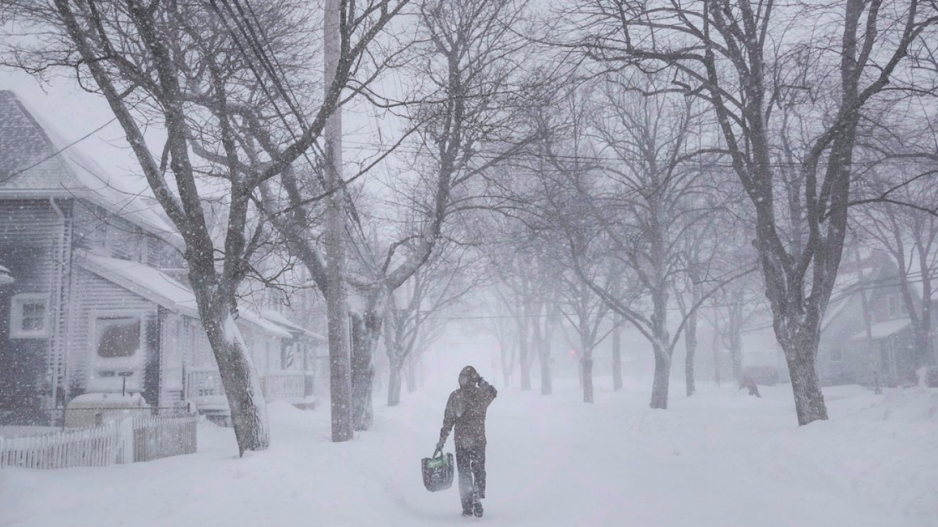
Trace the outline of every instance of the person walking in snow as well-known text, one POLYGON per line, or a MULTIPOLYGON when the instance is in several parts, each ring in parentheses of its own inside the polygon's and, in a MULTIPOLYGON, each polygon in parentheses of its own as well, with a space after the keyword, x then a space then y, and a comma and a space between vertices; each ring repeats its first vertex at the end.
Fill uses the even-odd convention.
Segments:
POLYGON ((485 498, 486 475, 485 468, 485 453, 486 445, 485 420, 488 407, 498 395, 496 389, 484 380, 472 366, 466 366, 459 374, 459 388, 450 394, 445 410, 443 424, 439 441, 436 446, 438 451, 442 451, 450 431, 455 427, 454 437, 459 486, 463 515, 481 517, 484 512, 480 500, 485 498))

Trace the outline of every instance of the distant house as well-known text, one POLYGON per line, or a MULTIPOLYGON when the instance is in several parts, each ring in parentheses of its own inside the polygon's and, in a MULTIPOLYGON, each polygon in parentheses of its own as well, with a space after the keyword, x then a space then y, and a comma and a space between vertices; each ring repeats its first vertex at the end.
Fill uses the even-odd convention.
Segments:
MULTIPOLYGON (((854 384, 896 386, 914 378, 915 361, 911 320, 901 295, 897 265, 883 253, 875 251, 842 263, 838 281, 823 323, 817 365, 819 375, 823 384, 854 384), (870 317, 869 329, 864 319, 863 302, 861 295, 865 295, 870 317)), ((912 284, 913 300, 917 306, 921 306, 921 289, 912 284)), ((929 353, 929 358, 934 362, 934 353, 929 353)), ((933 345, 938 340, 932 337, 933 345)))
MULTIPOLYGON (((81 153, 80 145, 68 147, 10 91, 0 91, 0 424, 42 424, 57 421, 70 400, 81 394, 127 392, 140 394, 157 413, 191 401, 205 411, 224 416, 228 411, 215 360, 199 321, 194 296, 184 283, 161 269, 162 256, 182 242, 149 204, 81 153)), ((312 392, 304 378, 311 375, 316 360, 299 361, 299 369, 284 371, 284 349, 302 345, 305 354, 314 354, 322 337, 306 332, 282 316, 271 321, 244 307, 238 320, 247 344, 271 398, 302 398, 312 392)))

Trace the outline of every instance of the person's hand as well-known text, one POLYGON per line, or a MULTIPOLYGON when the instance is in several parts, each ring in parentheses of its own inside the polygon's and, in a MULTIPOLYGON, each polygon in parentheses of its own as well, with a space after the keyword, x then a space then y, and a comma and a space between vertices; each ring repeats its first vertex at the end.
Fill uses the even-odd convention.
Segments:
POLYGON ((442 452, 443 449, 445 444, 445 440, 444 439, 440 439, 436 445, 436 451, 438 451, 442 452))

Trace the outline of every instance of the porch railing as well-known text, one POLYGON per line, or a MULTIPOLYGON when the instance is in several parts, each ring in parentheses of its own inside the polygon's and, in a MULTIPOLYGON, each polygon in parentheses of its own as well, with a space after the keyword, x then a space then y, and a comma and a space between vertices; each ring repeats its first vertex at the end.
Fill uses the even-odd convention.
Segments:
POLYGON ((295 400, 302 399, 306 394, 306 373, 301 371, 279 371, 275 372, 269 372, 260 378, 265 397, 268 402, 287 399, 291 399, 295 400))
POLYGON ((219 371, 214 368, 192 368, 186 371, 186 396, 197 403, 205 398, 224 397, 225 393, 219 371))

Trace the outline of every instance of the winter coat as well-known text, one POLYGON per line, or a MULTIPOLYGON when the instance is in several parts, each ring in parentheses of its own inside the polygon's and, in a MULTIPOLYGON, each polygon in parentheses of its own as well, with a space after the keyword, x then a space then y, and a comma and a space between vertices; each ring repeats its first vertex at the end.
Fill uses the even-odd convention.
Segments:
POLYGON ((486 445, 485 420, 488 407, 497 396, 497 390, 482 379, 478 384, 463 386, 451 393, 446 406, 443 425, 441 432, 441 441, 444 442, 451 429, 455 426, 454 442, 457 449, 481 447, 486 445))

